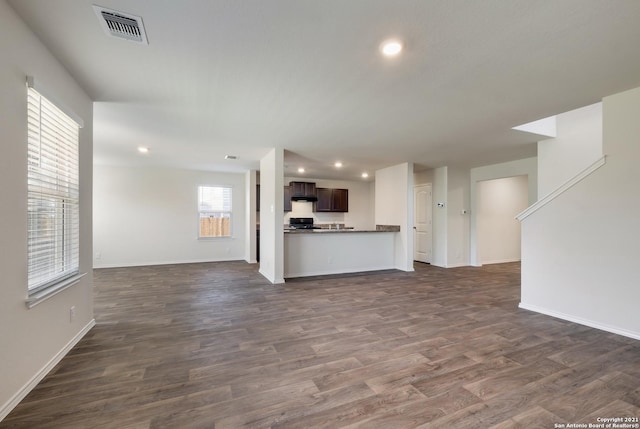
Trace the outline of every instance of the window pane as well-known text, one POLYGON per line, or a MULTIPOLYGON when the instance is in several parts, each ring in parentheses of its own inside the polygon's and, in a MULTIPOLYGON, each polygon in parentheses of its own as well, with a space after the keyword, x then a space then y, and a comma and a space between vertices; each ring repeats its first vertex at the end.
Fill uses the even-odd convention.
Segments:
POLYGON ((232 194, 232 188, 226 187, 200 186, 198 189, 199 230, 199 238, 222 237, 231 237, 232 194))
POLYGON ((32 88, 28 89, 28 139, 27 143, 28 223, 28 288, 30 293, 39 291, 77 273, 79 268, 79 171, 78 164, 79 128, 76 123, 32 88))

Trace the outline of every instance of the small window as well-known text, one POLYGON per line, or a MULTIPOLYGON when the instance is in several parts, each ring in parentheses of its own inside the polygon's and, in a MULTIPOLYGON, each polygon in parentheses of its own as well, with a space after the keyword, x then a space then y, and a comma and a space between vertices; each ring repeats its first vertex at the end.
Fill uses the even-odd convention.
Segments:
POLYGON ((58 285, 63 281, 79 273, 79 125, 33 88, 29 88, 27 101, 28 111, 27 171, 28 193, 27 197, 28 235, 27 240, 28 256, 28 290, 30 295, 58 285))
POLYGON ((198 186, 199 233, 199 238, 231 237, 232 200, 232 188, 228 187, 204 186, 198 186))

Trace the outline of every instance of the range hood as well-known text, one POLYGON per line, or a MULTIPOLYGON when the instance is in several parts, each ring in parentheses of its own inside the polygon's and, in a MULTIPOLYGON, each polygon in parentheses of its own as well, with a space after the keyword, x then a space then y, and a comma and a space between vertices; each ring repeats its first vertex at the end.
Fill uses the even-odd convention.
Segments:
POLYGON ((291 199, 293 201, 300 201, 315 202, 318 200, 316 196, 292 196, 291 199))

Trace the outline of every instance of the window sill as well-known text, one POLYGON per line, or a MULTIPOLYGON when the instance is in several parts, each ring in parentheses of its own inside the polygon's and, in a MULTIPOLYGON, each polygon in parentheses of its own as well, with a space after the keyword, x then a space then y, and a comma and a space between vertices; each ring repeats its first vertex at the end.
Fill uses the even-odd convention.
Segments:
POLYGON ((25 303, 28 309, 32 308, 44 301, 70 287, 78 283, 87 273, 82 273, 66 279, 49 287, 30 296, 26 299, 25 303))

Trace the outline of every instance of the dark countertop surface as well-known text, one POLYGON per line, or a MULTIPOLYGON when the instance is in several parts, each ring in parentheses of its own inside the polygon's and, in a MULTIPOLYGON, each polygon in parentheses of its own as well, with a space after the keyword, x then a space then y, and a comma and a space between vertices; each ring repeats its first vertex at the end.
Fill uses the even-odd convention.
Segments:
POLYGON ((352 228, 330 229, 285 229, 284 233, 291 234, 317 234, 340 233, 360 233, 364 232, 368 233, 393 232, 399 232, 399 226, 396 231, 385 228, 381 229, 356 229, 352 228))

